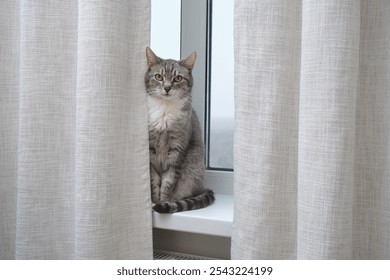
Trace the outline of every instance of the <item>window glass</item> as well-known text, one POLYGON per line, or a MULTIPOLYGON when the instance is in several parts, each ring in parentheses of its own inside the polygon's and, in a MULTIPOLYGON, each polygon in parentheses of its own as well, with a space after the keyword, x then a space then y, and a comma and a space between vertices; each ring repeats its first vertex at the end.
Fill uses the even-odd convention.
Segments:
MULTIPOLYGON (((231 170, 233 167, 233 145, 234 123, 234 62, 233 39, 233 20, 234 0, 209 0, 211 4, 211 26, 210 34, 211 34, 209 54, 210 59, 209 63, 210 67, 210 92, 208 113, 207 136, 208 160, 207 164, 210 169, 218 169, 231 170)), ((180 59, 181 35, 181 21, 187 20, 181 17, 181 0, 152 0, 151 31, 151 48, 158 55, 164 58, 180 59)), ((208 33, 204 29, 204 37, 208 33)), ((197 107, 198 111, 204 109, 197 107)))
POLYGON ((210 88, 210 99, 209 150, 209 168, 233 169, 233 145, 234 123, 234 57, 233 34, 233 22, 234 0, 212 0, 211 47, 211 65, 210 88))

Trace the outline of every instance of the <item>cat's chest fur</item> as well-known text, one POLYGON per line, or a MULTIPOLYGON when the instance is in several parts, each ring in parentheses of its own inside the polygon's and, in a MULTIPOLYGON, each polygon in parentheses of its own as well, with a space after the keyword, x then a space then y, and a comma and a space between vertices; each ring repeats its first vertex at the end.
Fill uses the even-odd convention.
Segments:
POLYGON ((147 101, 148 99, 148 103, 149 123, 150 129, 161 131, 166 130, 170 127, 179 119, 183 116, 183 110, 184 102, 179 99, 169 99, 155 98, 148 95, 147 101))

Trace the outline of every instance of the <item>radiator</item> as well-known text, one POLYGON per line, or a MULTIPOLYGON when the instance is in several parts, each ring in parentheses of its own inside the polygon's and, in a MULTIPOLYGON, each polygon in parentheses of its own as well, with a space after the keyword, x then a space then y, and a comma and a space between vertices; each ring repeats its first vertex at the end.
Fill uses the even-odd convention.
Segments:
POLYGON ((154 250, 153 255, 153 259, 156 260, 211 260, 212 258, 205 257, 203 256, 199 256, 186 254, 174 252, 164 251, 158 250, 154 250))

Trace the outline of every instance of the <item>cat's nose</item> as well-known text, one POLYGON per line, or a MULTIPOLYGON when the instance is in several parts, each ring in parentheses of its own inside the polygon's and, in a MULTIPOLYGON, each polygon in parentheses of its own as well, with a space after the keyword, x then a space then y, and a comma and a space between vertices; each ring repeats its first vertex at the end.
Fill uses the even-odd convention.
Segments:
POLYGON ((168 86, 164 86, 164 90, 166 91, 167 94, 171 89, 171 86, 170 85, 168 86))

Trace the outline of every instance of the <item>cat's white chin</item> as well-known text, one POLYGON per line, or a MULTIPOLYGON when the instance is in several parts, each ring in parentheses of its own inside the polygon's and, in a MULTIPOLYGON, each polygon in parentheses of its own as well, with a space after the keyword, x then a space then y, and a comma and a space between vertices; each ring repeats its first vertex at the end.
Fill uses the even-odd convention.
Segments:
POLYGON ((148 101, 149 117, 149 121, 155 128, 159 130, 163 130, 167 128, 171 123, 175 121, 175 119, 181 116, 181 110, 184 105, 184 100, 172 98, 156 98, 152 96, 148 96, 147 101, 148 101))

